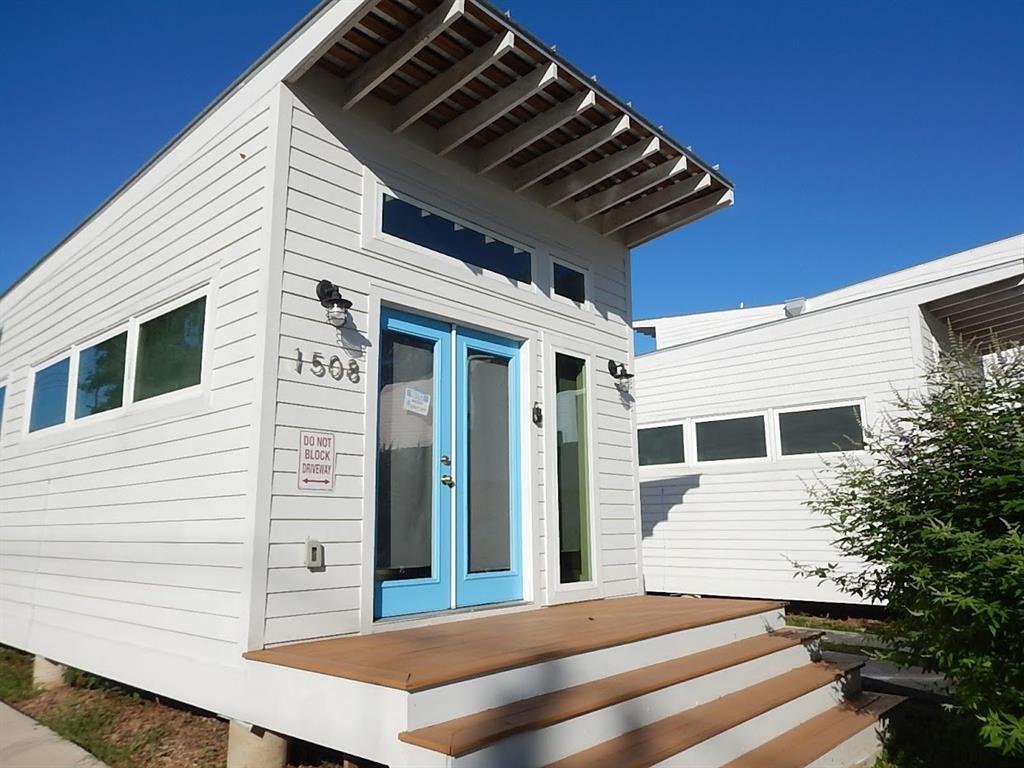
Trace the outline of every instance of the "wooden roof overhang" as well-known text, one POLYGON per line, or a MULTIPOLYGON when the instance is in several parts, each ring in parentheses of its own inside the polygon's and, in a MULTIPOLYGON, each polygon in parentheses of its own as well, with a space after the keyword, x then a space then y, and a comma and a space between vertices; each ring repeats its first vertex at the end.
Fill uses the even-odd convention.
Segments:
POLYGON ((727 179, 596 84, 509 19, 480 0, 367 0, 338 32, 289 78, 293 81, 312 66, 328 69, 340 79, 336 98, 345 110, 369 101, 381 107, 374 112, 394 134, 410 131, 431 150, 492 179, 605 235, 618 237, 631 248, 732 204, 734 187, 727 179))
POLYGON ((928 302, 924 307, 945 327, 949 328, 958 337, 977 346, 983 354, 1024 345, 1024 275, 1019 275, 928 302))

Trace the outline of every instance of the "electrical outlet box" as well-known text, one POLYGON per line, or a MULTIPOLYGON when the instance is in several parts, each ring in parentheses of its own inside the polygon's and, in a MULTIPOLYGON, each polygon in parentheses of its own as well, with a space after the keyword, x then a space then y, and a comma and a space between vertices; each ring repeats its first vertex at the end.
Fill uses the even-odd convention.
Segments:
POLYGON ((324 547, 318 540, 307 538, 305 554, 305 566, 311 570, 319 569, 324 567, 324 547))

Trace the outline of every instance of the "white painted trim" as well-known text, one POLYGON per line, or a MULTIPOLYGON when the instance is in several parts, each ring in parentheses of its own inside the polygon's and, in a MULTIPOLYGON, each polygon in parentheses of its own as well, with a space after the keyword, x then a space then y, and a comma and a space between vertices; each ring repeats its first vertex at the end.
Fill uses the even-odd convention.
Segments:
POLYGON ((256 352, 258 377, 253 400, 255 440, 249 456, 247 493, 250 528, 248 536, 252 557, 245 560, 242 584, 249 584, 248 600, 243 600, 240 643, 245 651, 264 647, 274 451, 276 424, 280 323, 282 294, 285 227, 293 100, 291 89, 281 83, 273 95, 270 113, 268 144, 271 150, 267 168, 269 183, 265 191, 267 200, 263 245, 264 250, 257 325, 263 329, 256 352))
POLYGON ((600 544, 600 518, 597 507, 596 473, 598 468, 597 456, 595 375, 598 370, 596 353, 592 345, 545 331, 542 338, 544 381, 543 393, 545 434, 544 469, 545 480, 547 604, 551 605, 603 597, 602 564, 602 548, 600 544), (557 403, 555 369, 555 354, 562 354, 586 361, 587 413, 588 505, 591 564, 591 579, 586 582, 562 584, 560 580, 560 541, 558 529, 557 456, 557 403))
MULTIPOLYGON (((530 415, 533 401, 529 394, 535 390, 532 356, 535 352, 530 334, 511 319, 496 317, 486 312, 469 310, 440 296, 430 297, 416 291, 405 292, 387 284, 371 280, 368 289, 368 324, 365 334, 371 341, 366 361, 366 389, 363 508, 363 524, 359 634, 366 634, 393 628, 394 616, 382 621, 374 621, 376 499, 377 493, 376 472, 378 445, 380 317, 384 309, 396 309, 448 324, 480 330, 520 342, 521 409, 521 446, 523 467, 528 468, 529 476, 524 472, 521 522, 522 528, 521 567, 524 602, 536 600, 535 570, 537 558, 535 547, 530 545, 539 526, 532 488, 538 482, 533 439, 534 432, 530 415)), ((452 610, 448 613, 422 620, 424 624, 439 623, 459 615, 452 610)), ((405 617, 410 621, 416 621, 416 614, 405 617)), ((520 610, 518 605, 507 610, 520 610)), ((453 464, 458 461, 453 452, 453 464)))
POLYGON ((98 425, 158 407, 181 402, 205 401, 209 393, 212 358, 212 346, 209 341, 214 319, 214 285, 210 282, 200 287, 178 294, 172 299, 131 317, 97 335, 93 335, 80 342, 69 345, 56 354, 28 367, 25 414, 20 432, 23 440, 34 442, 43 436, 50 437, 57 433, 64 441, 71 435, 81 438, 80 427, 98 425), (137 401, 134 398, 134 377, 137 359, 138 329, 141 324, 186 305, 201 298, 206 298, 204 321, 200 383, 137 401), (97 414, 76 418, 75 410, 80 352, 127 331, 124 387, 122 405, 97 414), (34 431, 30 430, 32 402, 34 398, 35 381, 37 373, 65 358, 69 358, 69 365, 64 422, 34 431))

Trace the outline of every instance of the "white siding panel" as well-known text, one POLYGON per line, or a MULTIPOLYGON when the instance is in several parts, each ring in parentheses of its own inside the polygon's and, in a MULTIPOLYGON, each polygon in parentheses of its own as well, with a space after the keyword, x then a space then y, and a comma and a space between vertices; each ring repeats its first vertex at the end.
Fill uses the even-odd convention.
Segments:
MULTIPOLYGON (((625 251, 587 235, 566 220, 527 205, 521 199, 396 140, 365 130, 360 116, 343 113, 331 99, 321 96, 331 84, 315 75, 297 89, 292 120, 280 326, 273 494, 271 505, 266 642, 275 643, 354 632, 369 626, 367 595, 373 592, 359 565, 371 550, 367 537, 373 529, 372 513, 367 511, 363 451, 373 449, 376 418, 368 409, 368 375, 376 364, 377 329, 370 324, 381 298, 400 305, 434 306, 440 316, 525 338, 534 359, 523 358, 523 367, 533 371, 534 390, 523 395, 529 402, 546 400, 542 389, 545 352, 540 342, 545 332, 579 340, 599 356, 593 376, 597 395, 595 536, 614 545, 600 578, 607 594, 634 594, 639 591, 637 498, 632 463, 632 416, 603 371, 607 359, 631 360, 625 251), (550 251, 567 255, 590 267, 596 312, 584 312, 541 294, 477 272, 458 262, 375 240, 363 190, 369 173, 454 214, 537 249, 536 282, 547 289, 550 251), (304 429, 333 431, 337 437, 335 491, 313 495, 296 489, 298 433, 304 429), (359 354, 340 346, 315 297, 315 284, 324 277, 337 283, 353 303, 348 341, 366 346, 359 354), (313 352, 355 361, 354 376, 314 378, 307 367, 313 352), (307 536, 325 541, 326 569, 313 573, 301 568, 307 536), (303 373, 296 372, 297 348, 307 364, 303 373)), ((532 427, 536 452, 530 459, 533 536, 533 600, 546 600, 543 429, 532 427)))
POLYGON ((248 468, 252 451, 259 295, 263 275, 262 232, 268 175, 269 98, 265 98, 169 168, 143 177, 149 191, 98 226, 65 244, 0 301, 4 335, 0 347, 0 375, 7 374, 8 398, 0 445, 0 640, 31 649, 45 647, 60 661, 54 639, 65 631, 193 656, 197 661, 238 665, 243 633, 243 569, 248 560, 248 468), (191 391, 159 398, 27 435, 24 426, 30 367, 98 336, 203 285, 207 291, 208 319, 204 332, 207 362, 202 385, 191 391), (75 284, 77 312, 53 314, 51 285, 75 284))
POLYGON ((824 521, 806 508, 807 486, 830 476, 821 456, 781 457, 775 417, 779 409, 847 402, 862 403, 864 420, 870 425, 881 416, 895 389, 904 391, 917 382, 910 315, 905 306, 886 304, 871 309, 855 306, 691 344, 637 358, 638 426, 691 422, 705 417, 766 413, 769 458, 758 460, 696 463, 692 429, 687 429, 686 465, 640 467, 644 571, 647 589, 654 591, 784 599, 853 601, 827 584, 819 587, 816 580, 795 578, 795 563, 817 565, 839 560, 831 532, 821 527, 824 521))

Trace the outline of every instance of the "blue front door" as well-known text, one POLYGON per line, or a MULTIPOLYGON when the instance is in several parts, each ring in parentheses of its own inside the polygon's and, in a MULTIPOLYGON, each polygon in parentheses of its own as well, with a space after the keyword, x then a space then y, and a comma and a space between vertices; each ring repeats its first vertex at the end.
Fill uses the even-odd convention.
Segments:
POLYGON ((382 318, 379 389, 376 534, 375 539, 375 615, 382 617, 517 600, 522 597, 521 560, 521 501, 518 342, 395 311, 387 311, 382 318))

